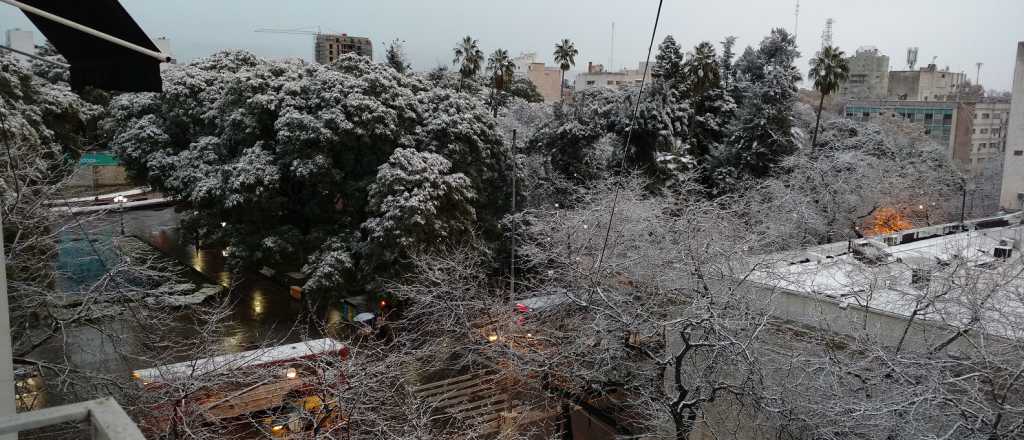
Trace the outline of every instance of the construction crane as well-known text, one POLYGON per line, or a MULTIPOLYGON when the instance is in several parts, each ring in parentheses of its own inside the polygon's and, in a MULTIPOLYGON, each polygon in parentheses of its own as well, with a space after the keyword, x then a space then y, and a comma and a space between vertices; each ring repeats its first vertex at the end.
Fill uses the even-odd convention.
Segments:
POLYGON ((299 35, 319 35, 322 33, 320 27, 316 27, 316 31, 309 30, 311 27, 303 27, 305 28, 286 29, 264 28, 260 28, 255 30, 255 32, 260 33, 290 34, 299 35))

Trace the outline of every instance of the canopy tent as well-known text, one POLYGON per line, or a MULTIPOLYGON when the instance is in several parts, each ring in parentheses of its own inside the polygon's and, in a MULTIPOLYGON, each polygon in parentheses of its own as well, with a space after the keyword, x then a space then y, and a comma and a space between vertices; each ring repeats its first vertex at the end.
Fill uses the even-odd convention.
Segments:
POLYGON ((140 92, 144 91, 157 92, 162 91, 159 63, 169 60, 156 46, 117 0, 91 0, 87 3, 63 0, 0 0, 5 3, 19 7, 70 64, 70 80, 72 89, 79 91, 88 86, 106 90, 140 92))

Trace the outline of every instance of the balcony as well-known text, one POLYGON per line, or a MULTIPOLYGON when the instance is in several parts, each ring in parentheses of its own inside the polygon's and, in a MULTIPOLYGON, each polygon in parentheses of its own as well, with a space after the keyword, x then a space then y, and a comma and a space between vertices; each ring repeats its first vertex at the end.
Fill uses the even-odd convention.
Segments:
POLYGON ((23 438, 70 438, 61 436, 69 431, 75 433, 74 438, 90 438, 96 440, 145 440, 139 429, 122 408, 113 398, 106 398, 32 411, 6 416, 0 416, 0 439, 13 438, 10 434, 24 433, 23 438), (60 429, 60 434, 47 435, 44 431, 67 427, 68 431, 60 429), (39 431, 40 435, 29 435, 39 431))

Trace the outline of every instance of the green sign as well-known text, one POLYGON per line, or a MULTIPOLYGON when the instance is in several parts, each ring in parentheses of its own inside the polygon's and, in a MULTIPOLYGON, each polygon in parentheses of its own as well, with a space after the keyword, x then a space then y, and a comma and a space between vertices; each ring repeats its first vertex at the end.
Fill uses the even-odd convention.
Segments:
POLYGON ((119 161, 112 153, 106 152, 91 152, 83 154, 78 163, 81 166, 116 166, 120 165, 119 161))

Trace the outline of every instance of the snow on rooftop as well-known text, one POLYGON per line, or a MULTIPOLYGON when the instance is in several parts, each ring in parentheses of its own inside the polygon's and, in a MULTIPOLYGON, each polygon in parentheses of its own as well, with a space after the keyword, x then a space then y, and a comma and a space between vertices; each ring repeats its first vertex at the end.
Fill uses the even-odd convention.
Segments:
POLYGON ((134 371, 132 377, 145 383, 174 380, 191 377, 196 377, 211 373, 229 371, 241 368, 257 366, 277 362, 303 358, 310 356, 334 352, 342 349, 344 345, 334 339, 327 338, 297 343, 199 359, 141 370, 134 371))
POLYGON ((875 263, 859 260, 851 253, 834 253, 828 258, 808 258, 809 251, 791 253, 789 258, 753 272, 752 281, 787 290, 824 297, 909 317, 917 309, 917 318, 935 320, 959 326, 966 325, 975 316, 970 310, 983 309, 985 331, 1010 337, 1024 337, 1024 262, 1021 258, 1021 238, 1024 226, 1005 227, 971 231, 932 238, 884 248, 889 257, 885 263, 875 263), (1014 240, 1016 245, 1010 258, 998 258, 993 254, 996 248, 1005 245, 1014 246, 1014 240), (919 310, 930 301, 928 310, 919 310))

